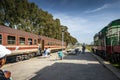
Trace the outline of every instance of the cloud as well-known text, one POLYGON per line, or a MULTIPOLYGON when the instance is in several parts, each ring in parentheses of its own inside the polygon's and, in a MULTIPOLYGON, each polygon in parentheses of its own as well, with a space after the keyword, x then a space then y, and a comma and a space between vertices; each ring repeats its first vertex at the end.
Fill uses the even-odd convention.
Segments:
MULTIPOLYGON (((58 14, 54 14, 54 18, 59 18, 62 26, 63 25, 64 25, 68 27, 68 30, 72 36, 76 38, 78 41, 82 43, 83 42, 87 43, 91 43, 93 40, 93 34, 94 36, 95 32, 98 32, 96 31, 100 28, 99 27, 91 28, 96 24, 92 22, 79 16, 71 16, 66 14, 60 13, 56 13, 58 14)), ((97 27, 97 24, 96 25, 97 27)))
POLYGON ((120 12, 118 12, 119 10, 116 9, 118 9, 119 9, 118 3, 115 3, 111 4, 105 4, 102 6, 93 10, 87 11, 85 12, 88 13, 92 13, 100 11, 104 9, 108 9, 109 7, 109 12, 106 12, 105 10, 104 14, 88 15, 85 14, 85 17, 83 14, 81 17, 81 13, 79 16, 77 12, 77 15, 67 15, 69 14, 62 12, 64 13, 57 12, 51 13, 55 16, 53 17, 56 18, 60 19, 61 25, 64 25, 68 27, 68 30, 72 36, 76 38, 80 43, 88 43, 88 44, 92 42, 93 40, 93 36, 98 32, 111 21, 116 19, 119 18, 119 14, 120 12), (113 13, 112 9, 114 9, 114 11, 117 10, 117 12, 118 13, 114 13, 113 13), (114 15, 112 14, 116 14, 114 15))
POLYGON ((83 29, 83 25, 81 24, 84 24, 88 21, 80 17, 71 16, 64 14, 54 14, 55 19, 56 18, 59 18, 62 25, 64 25, 68 27, 69 27, 69 31, 77 31, 83 29))
POLYGON ((103 6, 92 10, 85 11, 85 13, 92 13, 97 12, 109 7, 111 5, 109 4, 104 4, 103 6))

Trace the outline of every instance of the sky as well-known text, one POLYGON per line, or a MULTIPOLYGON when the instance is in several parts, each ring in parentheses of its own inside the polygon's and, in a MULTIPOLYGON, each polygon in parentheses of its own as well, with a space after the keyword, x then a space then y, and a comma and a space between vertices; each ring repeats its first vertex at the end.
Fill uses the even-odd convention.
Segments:
POLYGON ((55 20, 56 18, 60 19, 61 25, 67 26, 68 28, 68 32, 71 32, 69 33, 79 41, 77 42, 91 44, 93 42, 93 38, 95 34, 99 32, 100 30, 106 26, 112 21, 118 19, 120 19, 120 0, 29 0, 29 2, 35 2, 36 5, 39 5, 37 6, 45 11, 48 11, 48 13, 52 14, 55 20))

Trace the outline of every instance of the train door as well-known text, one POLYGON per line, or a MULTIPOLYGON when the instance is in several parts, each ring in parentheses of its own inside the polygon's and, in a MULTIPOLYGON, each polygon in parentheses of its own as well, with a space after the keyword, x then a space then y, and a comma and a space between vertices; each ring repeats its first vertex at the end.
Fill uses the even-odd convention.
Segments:
POLYGON ((38 45, 42 44, 41 43, 41 39, 38 39, 38 45))
POLYGON ((44 49, 44 41, 43 39, 41 45, 43 51, 44 49))
POLYGON ((2 44, 2 35, 0 33, 0 44, 2 44))
POLYGON ((42 53, 44 50, 44 40, 40 38, 38 40, 38 45, 41 49, 42 53))

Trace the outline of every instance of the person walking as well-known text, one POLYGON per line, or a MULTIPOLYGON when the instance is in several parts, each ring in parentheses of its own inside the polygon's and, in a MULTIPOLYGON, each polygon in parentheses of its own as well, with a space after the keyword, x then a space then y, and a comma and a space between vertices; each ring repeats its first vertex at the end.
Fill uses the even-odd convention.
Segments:
POLYGON ((38 46, 38 50, 37 54, 38 56, 42 55, 41 52, 41 48, 42 47, 38 46))
POLYGON ((0 80, 12 80, 11 77, 11 72, 9 71, 4 70, 4 71, 1 69, 4 64, 5 64, 6 60, 6 56, 7 54, 11 54, 11 51, 7 49, 5 49, 7 48, 2 45, 0 45, 0 80))
POLYGON ((60 59, 61 61, 63 58, 63 52, 62 51, 58 51, 58 56, 60 59))
POLYGON ((84 55, 85 51, 86 48, 84 43, 82 46, 82 52, 84 55))
POLYGON ((77 47, 75 50, 75 54, 78 55, 79 51, 79 49, 77 47))
POLYGON ((45 48, 43 54, 44 57, 46 57, 46 54, 47 48, 45 48))

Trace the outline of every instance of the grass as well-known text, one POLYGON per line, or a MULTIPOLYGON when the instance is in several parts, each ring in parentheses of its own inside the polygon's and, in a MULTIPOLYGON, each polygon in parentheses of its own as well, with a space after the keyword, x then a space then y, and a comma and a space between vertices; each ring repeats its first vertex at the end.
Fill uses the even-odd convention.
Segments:
POLYGON ((120 69, 120 64, 114 64, 112 63, 113 66, 119 69, 120 69))
POLYGON ((86 46, 87 50, 88 49, 91 53, 92 51, 90 46, 86 46))

